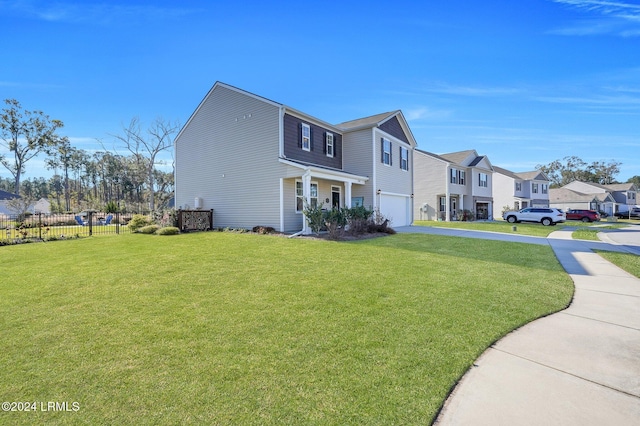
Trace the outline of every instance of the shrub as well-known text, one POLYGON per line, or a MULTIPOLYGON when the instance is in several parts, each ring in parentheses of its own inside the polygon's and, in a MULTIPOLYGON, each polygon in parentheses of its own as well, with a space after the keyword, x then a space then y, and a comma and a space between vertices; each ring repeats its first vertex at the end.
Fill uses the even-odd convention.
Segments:
POLYGON ((370 219, 373 214, 373 210, 368 209, 363 206, 356 206, 344 210, 348 226, 349 232, 355 235, 361 234, 367 232, 368 228, 368 223, 370 219))
POLYGON ((132 231, 136 231, 141 228, 147 226, 151 224, 151 221, 147 216, 139 214, 135 214, 128 223, 129 229, 132 231))
POLYGON ((118 206, 116 202, 114 201, 110 201, 106 203, 104 210, 107 213, 114 213, 118 212, 118 206))
POLYGON ((252 232, 260 234, 269 234, 274 233, 276 232, 274 228, 273 227, 265 226, 256 226, 252 228, 252 232))
POLYGON ((339 239, 343 236, 344 232, 344 227, 347 222, 347 217, 345 213, 345 209, 338 209, 334 208, 324 214, 325 218, 324 222, 330 238, 335 240, 339 239))
POLYGON ((136 232, 143 234, 153 234, 157 232, 160 228, 160 227, 161 226, 153 224, 155 225, 149 225, 141 227, 136 230, 136 232))
POLYGON ((180 233, 180 232, 179 228, 171 226, 167 227, 164 227, 157 230, 156 234, 161 235, 176 235, 180 233))
POLYGON ((305 204, 303 212, 305 217, 308 222, 311 229, 311 231, 318 235, 324 224, 324 220, 323 203, 317 204, 315 207, 308 205, 305 200, 305 204))

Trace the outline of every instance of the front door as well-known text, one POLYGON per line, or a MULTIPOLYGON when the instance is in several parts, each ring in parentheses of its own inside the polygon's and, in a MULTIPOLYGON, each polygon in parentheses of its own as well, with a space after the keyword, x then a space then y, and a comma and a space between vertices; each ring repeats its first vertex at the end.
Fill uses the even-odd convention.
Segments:
POLYGON ((451 205, 450 220, 457 220, 457 198, 451 198, 451 205))
POLYGON ((332 186, 331 189, 331 204, 332 208, 339 209, 340 207, 341 190, 340 187, 336 186, 332 186))

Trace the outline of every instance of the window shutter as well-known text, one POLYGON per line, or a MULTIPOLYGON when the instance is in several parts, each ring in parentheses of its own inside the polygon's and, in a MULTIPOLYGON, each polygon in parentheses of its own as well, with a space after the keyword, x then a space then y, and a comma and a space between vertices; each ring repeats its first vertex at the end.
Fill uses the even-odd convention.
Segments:
POLYGON ((310 126, 310 151, 313 151, 314 147, 314 131, 313 127, 310 126))
POLYGON ((392 154, 393 149, 392 146, 392 142, 388 143, 390 144, 390 148, 389 157, 390 158, 389 165, 391 166, 393 165, 392 154))
POLYGON ((327 131, 323 132, 323 137, 324 141, 323 146, 323 153, 326 154, 327 152, 327 143, 328 145, 327 131))
POLYGON ((399 168, 402 169, 402 148, 403 150, 402 146, 399 146, 399 168))
POLYGON ((298 137, 297 144, 299 148, 302 148, 302 123, 298 123, 298 137))
POLYGON ((381 138, 381 162, 384 163, 384 138, 381 138))

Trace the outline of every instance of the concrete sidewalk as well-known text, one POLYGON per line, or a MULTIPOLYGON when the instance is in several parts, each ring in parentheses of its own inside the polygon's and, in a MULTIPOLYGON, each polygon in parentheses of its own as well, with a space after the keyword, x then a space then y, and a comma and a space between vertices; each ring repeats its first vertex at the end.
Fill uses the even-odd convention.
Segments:
MULTIPOLYGON (((511 333, 490 347, 475 363, 458 384, 448 399, 435 423, 440 426, 455 425, 640 425, 640 279, 632 276, 594 253, 592 249, 629 251, 625 245, 571 240, 571 231, 556 231, 543 241, 552 247, 561 264, 570 275, 575 285, 575 295, 570 307, 565 310, 530 323, 511 333)), ((483 232, 444 233, 438 228, 437 234, 465 236, 481 239, 483 232)), ((509 233, 501 237, 489 236, 493 239, 526 242, 521 238, 508 240, 509 233)), ((414 227, 403 227, 400 232, 423 231, 414 227)), ((540 239, 529 237, 533 243, 541 243, 540 239)))

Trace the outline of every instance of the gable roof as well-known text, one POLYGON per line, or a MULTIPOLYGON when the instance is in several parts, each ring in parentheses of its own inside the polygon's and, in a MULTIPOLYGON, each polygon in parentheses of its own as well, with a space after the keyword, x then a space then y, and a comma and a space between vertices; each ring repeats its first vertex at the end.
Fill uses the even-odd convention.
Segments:
POLYGON ((20 198, 20 196, 16 194, 12 193, 2 190, 0 190, 0 200, 9 200, 17 198, 20 198))
POLYGON ((517 173, 497 166, 493 166, 494 170, 499 173, 512 178, 526 181, 535 180, 541 180, 550 182, 550 180, 545 173, 539 170, 530 171, 526 172, 521 172, 517 173))
POLYGON ((549 198, 550 202, 590 202, 594 201, 607 202, 614 202, 614 200, 610 193, 596 193, 586 194, 574 191, 563 187, 564 188, 553 188, 549 190, 549 198))
POLYGON ((401 111, 397 110, 395 111, 382 113, 374 115, 337 124, 336 127, 346 131, 351 131, 361 129, 361 128, 376 127, 382 124, 389 119, 396 115, 396 114, 401 111))

